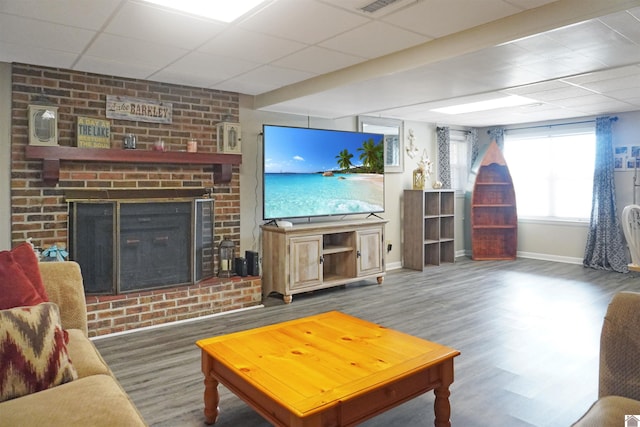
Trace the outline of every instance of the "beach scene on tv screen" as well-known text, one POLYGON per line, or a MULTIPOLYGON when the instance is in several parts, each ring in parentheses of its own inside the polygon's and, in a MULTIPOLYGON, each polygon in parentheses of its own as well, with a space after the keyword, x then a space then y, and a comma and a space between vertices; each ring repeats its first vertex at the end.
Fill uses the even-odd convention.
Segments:
POLYGON ((380 212, 384 211, 384 180, 383 135, 313 129, 279 127, 275 126, 264 128, 264 219, 273 219, 380 212))

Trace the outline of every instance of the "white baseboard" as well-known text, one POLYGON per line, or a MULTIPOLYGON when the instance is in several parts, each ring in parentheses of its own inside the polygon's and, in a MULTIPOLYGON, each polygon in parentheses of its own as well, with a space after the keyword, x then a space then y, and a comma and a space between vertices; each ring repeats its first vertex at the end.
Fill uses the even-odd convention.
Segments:
POLYGON ((398 262, 389 263, 386 265, 386 269, 387 271, 392 270, 400 269, 402 268, 402 264, 399 260, 398 262))
POLYGON ((583 263, 583 258, 570 257, 564 256, 537 253, 529 252, 525 252, 517 251, 517 257, 557 262, 582 265, 583 263))
MULTIPOLYGON (((584 260, 581 258, 572 257, 556 255, 539 253, 520 251, 515 255, 520 258, 535 259, 540 260, 557 262, 564 263, 582 265, 584 260)), ((456 252, 456 256, 466 256, 471 257, 471 250, 464 250, 456 252)))

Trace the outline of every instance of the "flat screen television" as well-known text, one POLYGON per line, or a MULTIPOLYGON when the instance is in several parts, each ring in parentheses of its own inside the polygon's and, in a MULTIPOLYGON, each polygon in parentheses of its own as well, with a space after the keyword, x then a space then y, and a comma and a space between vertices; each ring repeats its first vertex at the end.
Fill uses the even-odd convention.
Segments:
POLYGON ((269 125, 264 124, 263 132, 263 218, 267 220, 290 219, 296 218, 379 213, 384 211, 384 150, 382 134, 269 125))

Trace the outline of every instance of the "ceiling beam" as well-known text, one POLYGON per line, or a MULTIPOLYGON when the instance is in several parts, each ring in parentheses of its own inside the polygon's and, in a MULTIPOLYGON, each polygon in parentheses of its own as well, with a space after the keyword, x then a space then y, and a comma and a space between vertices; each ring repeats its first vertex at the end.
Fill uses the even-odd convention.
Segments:
POLYGON ((640 6, 640 0, 561 0, 528 10, 459 32, 442 37, 396 52, 318 76, 255 96, 253 100, 254 108, 258 109, 351 84, 417 68, 483 49, 602 16, 640 6))

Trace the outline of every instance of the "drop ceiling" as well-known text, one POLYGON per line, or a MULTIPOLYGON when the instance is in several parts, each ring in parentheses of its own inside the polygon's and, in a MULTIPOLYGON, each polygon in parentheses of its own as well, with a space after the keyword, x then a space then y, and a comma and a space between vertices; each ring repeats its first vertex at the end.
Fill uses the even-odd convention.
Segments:
POLYGON ((397 0, 373 13, 360 10, 374 0, 269 0, 236 21, 227 24, 180 13, 135 0, 0 0, 0 61, 25 63, 237 92, 253 97, 255 108, 268 111, 329 118, 365 115, 461 126, 491 126, 619 113, 640 110, 640 0, 397 0), (531 105, 449 116, 431 109, 505 96, 519 95, 535 100, 531 105))

